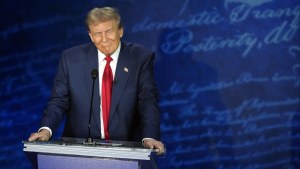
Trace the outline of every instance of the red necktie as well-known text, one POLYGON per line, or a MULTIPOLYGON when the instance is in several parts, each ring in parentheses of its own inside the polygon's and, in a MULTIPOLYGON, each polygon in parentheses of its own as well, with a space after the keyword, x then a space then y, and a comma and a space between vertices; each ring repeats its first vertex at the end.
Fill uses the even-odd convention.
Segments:
POLYGON ((104 127, 105 139, 108 140, 109 140, 108 126, 110 109, 111 102, 112 88, 113 77, 112 72, 110 65, 110 63, 112 60, 113 59, 109 56, 106 56, 105 60, 107 61, 106 64, 103 74, 102 83, 102 96, 101 94, 102 102, 102 111, 104 127))

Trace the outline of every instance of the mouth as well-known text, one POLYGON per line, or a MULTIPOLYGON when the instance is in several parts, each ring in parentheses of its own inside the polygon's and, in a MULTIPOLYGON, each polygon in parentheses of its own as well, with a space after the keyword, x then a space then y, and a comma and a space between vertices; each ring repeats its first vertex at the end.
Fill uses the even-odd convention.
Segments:
POLYGON ((105 46, 109 46, 113 43, 111 42, 104 42, 106 43, 102 42, 99 42, 98 45, 105 46))

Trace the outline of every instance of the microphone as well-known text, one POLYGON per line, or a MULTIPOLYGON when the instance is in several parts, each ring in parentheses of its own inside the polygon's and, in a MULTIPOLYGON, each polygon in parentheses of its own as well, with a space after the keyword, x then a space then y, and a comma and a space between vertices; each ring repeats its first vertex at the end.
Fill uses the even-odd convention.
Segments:
POLYGON ((87 139, 86 140, 83 144, 92 145, 90 144, 94 145, 95 143, 91 137, 91 119, 92 109, 93 101, 94 91, 95 79, 97 79, 98 75, 98 71, 99 70, 96 69, 92 70, 91 75, 93 80, 92 91, 90 106, 89 118, 88 129, 89 134, 87 139))

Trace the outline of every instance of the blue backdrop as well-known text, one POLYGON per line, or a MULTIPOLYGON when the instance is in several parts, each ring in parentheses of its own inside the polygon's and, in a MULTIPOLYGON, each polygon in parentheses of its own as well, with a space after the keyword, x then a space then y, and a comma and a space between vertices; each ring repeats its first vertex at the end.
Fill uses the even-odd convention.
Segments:
MULTIPOLYGON (((300 36, 300 0, 224 0, 220 1, 176 0, 93 0, 87 1, 65 0, 28 0, 16 1, 2 0, 0 8, 0 75, 1 79, 0 84, 1 107, 0 114, 0 159, 1 167, 8 169, 19 168, 31 169, 31 164, 22 151, 22 140, 26 140, 30 134, 38 129, 41 116, 49 98, 53 79, 61 52, 69 47, 90 41, 85 28, 84 19, 87 11, 96 6, 113 6, 119 9, 123 19, 125 35, 122 40, 137 42, 156 52, 155 73, 161 96, 160 102, 162 139, 167 147, 167 157, 156 159, 160 169, 189 168, 226 169, 295 169, 300 168, 300 36)), ((54 137, 59 137, 62 131, 58 131, 54 137)))

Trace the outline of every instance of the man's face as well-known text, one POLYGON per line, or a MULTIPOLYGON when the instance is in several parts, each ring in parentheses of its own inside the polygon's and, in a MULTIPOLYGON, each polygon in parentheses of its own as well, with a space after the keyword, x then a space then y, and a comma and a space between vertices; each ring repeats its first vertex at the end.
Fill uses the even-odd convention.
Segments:
POLYGON ((117 49, 120 42, 120 38, 122 37, 123 33, 123 28, 118 28, 117 22, 113 20, 112 20, 93 25, 90 25, 89 28, 90 30, 89 35, 92 41, 100 52, 104 53, 106 55, 110 55, 117 49))

